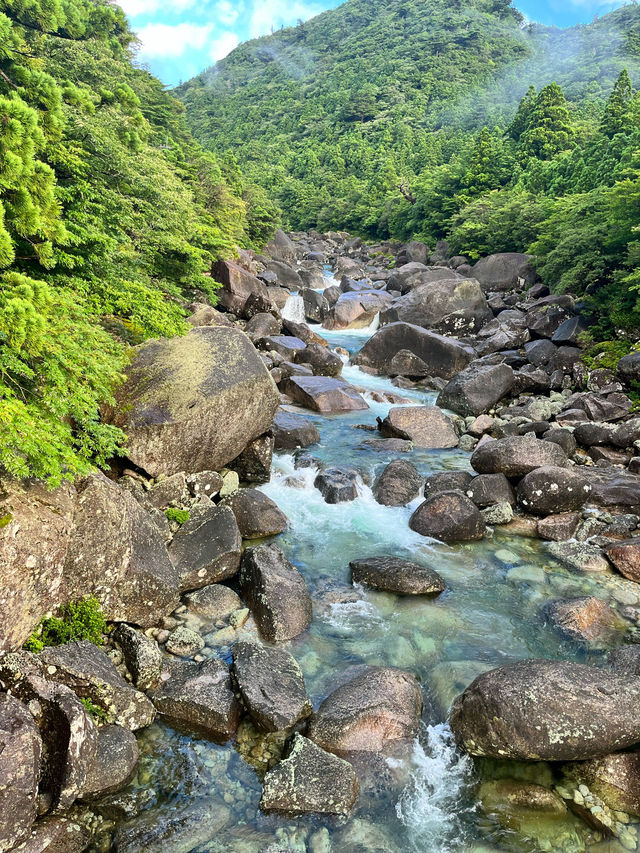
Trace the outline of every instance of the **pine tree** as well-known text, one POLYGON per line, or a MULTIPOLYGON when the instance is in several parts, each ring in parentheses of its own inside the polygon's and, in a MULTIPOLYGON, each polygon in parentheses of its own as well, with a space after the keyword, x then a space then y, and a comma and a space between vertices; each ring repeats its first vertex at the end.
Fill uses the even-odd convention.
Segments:
POLYGON ((530 118, 537 99, 537 91, 534 85, 531 85, 521 101, 515 116, 507 131, 508 135, 518 142, 522 134, 528 127, 530 118))
POLYGON ((601 132, 610 138, 619 133, 626 133, 633 129, 630 110, 633 99, 633 89, 628 72, 625 68, 619 76, 605 108, 600 128, 601 132))
POLYGON ((559 153, 569 148, 574 132, 564 93, 559 85, 552 83, 541 90, 531 110, 526 129, 520 137, 519 145, 520 153, 525 157, 535 157, 541 160, 550 160, 559 153))

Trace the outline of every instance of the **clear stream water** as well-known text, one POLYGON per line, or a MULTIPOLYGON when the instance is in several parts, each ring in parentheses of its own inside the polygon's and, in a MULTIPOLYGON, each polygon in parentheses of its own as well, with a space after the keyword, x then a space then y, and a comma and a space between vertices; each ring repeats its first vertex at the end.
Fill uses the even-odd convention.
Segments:
MULTIPOLYGON (((396 389, 386 378, 372 377, 347 363, 343 377, 363 390, 370 404, 369 411, 327 417, 308 413, 320 431, 321 443, 301 452, 319 462, 352 466, 360 471, 359 498, 350 504, 327 505, 313 485, 316 467, 296 467, 295 455, 284 453, 275 456, 272 480, 262 488, 288 515, 291 526, 276 541, 303 574, 314 598, 314 620, 308 632, 287 645, 302 667, 315 708, 348 667, 356 664, 393 665, 413 672, 423 687, 425 707, 420 735, 410 751, 362 768, 362 794, 350 819, 289 819, 260 813, 261 744, 244 728, 237 744, 217 745, 192 733, 176 731, 160 721, 140 735, 142 759, 137 777, 117 803, 143 812, 138 820, 150 827, 176 823, 175 830, 156 847, 164 853, 214 852, 259 853, 266 848, 314 853, 440 853, 445 851, 548 850, 578 851, 587 849, 590 831, 573 816, 539 825, 529 838, 501 828, 475 804, 480 777, 507 776, 550 783, 552 771, 544 765, 484 764, 477 768, 456 750, 446 723, 449 704, 479 672, 525 657, 598 660, 599 652, 586 652, 559 639, 539 616, 542 604, 549 599, 586 593, 631 604, 636 586, 616 578, 589 578, 572 574, 552 561, 539 541, 496 532, 482 542, 449 547, 428 541, 409 530, 408 520, 415 505, 404 508, 386 508, 374 502, 369 483, 394 456, 361 444, 377 435, 357 428, 361 424, 375 426, 377 416, 384 417, 391 406, 373 401, 372 392, 400 393, 413 403, 433 403, 433 394, 396 389), (403 555, 430 564, 445 578, 449 589, 437 600, 401 597, 350 586, 348 562, 354 558, 385 554, 403 555)), ((469 468, 469 455, 460 451, 414 451, 405 455, 424 473, 469 468)), ((335 346, 357 353, 371 331, 320 332, 335 346)), ((149 838, 143 843, 113 847, 128 853, 157 850, 149 838)), ((228 656, 228 649, 207 649, 207 653, 228 656)))

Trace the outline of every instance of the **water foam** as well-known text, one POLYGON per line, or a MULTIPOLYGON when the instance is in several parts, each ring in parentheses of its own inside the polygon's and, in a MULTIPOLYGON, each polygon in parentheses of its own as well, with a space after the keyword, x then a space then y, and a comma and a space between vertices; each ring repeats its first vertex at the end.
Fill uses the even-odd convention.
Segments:
POLYGON ((304 300, 298 293, 291 293, 288 298, 282 310, 281 315, 283 319, 294 323, 301 324, 306 323, 304 300))
POLYGON ((426 726, 422 740, 415 741, 411 758, 412 768, 411 778, 400 797, 396 807, 397 816, 406 828, 412 851, 416 853, 447 853, 461 848, 465 833, 462 820, 465 814, 459 807, 467 798, 468 789, 473 779, 473 766, 470 758, 459 753, 455 745, 452 733, 447 723, 434 726, 426 726))

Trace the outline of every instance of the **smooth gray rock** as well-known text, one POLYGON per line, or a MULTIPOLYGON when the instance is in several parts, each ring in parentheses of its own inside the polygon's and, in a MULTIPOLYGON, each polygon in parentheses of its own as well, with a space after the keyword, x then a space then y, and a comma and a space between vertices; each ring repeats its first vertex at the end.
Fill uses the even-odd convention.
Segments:
POLYGON ((514 436, 494 441, 490 441, 476 448, 471 458, 471 465, 479 474, 489 474, 502 473, 509 478, 521 478, 537 468, 548 466, 561 467, 566 467, 567 463, 566 455, 560 446, 556 444, 540 440, 530 436, 514 436))
POLYGON ((461 492, 455 491, 448 491, 439 493, 427 499, 416 509, 409 522, 409 527, 422 535, 447 543, 478 540, 483 538, 486 526, 483 516, 475 504, 461 492))
POLYGON ((354 501, 358 496, 357 484, 358 472, 354 469, 332 467, 319 472, 314 481, 314 487, 320 491, 326 503, 333 504, 354 501))
POLYGON ((505 364, 490 365, 481 363, 474 363, 454 376, 440 393, 437 399, 437 404, 442 408, 451 410, 463 416, 476 416, 489 411, 501 400, 508 395, 515 385, 515 375, 511 367, 505 364))
POLYGON ((394 437, 412 441, 415 447, 429 449, 449 449, 457 447, 459 442, 458 434, 451 418, 435 406, 403 406, 391 409, 388 415, 380 424, 380 431, 386 437, 394 437))
POLYGON ((274 435, 275 443, 275 450, 291 450, 316 444, 320 441, 320 435, 316 426, 308 419, 280 408, 275 416, 271 429, 274 435))
POLYGON ((372 490, 375 500, 380 504, 387 506, 405 506, 418 496, 424 480, 414 465, 402 458, 391 462, 375 479, 372 490))
POLYGON ((530 761, 561 761, 584 760, 620 750, 640 742, 640 719, 636 713, 640 696, 640 678, 622 675, 598 668, 562 661, 524 660, 480 675, 455 702, 451 711, 450 724, 459 747, 475 756, 530 761))
POLYGON ((171 558, 179 574, 179 586, 181 591, 192 590, 230 578, 235 574, 239 568, 242 544, 242 537, 232 507, 228 506, 219 506, 203 503, 195 506, 191 511, 190 518, 182 525, 175 535, 168 549, 171 558))
POLYGON ((200 589, 185 596, 184 600, 190 611, 202 617, 213 620, 227 619, 233 612, 243 607, 242 600, 232 589, 222 584, 214 584, 200 589))
POLYGON ((517 491, 519 504, 528 512, 543 516, 555 513, 561 513, 581 509, 588 501, 592 488, 580 471, 564 467, 545 466, 533 470, 520 481, 517 491))
POLYGON ((252 548, 247 548, 243 555, 240 574, 240 584, 244 599, 251 610, 262 636, 269 642, 280 642, 292 639, 307 629, 312 620, 312 607, 310 595, 301 574, 276 545, 263 545, 252 548))
POLYGON ((381 556, 355 560, 350 562, 351 576, 352 582, 372 587, 376 589, 403 595, 421 595, 436 596, 442 593, 446 588, 446 584, 442 577, 433 569, 415 562, 398 557, 388 556, 381 556))
POLYGON ((224 499, 225 505, 231 508, 243 539, 257 539, 280 534, 287 528, 288 519, 275 503, 262 492, 254 489, 245 488, 224 499))
POLYGON ((232 649, 233 664, 232 671, 245 706, 254 722, 263 731, 274 732, 287 730, 312 713, 312 707, 307 692, 302 672, 297 662, 290 653, 282 649, 265 647, 254 643, 241 642, 235 644, 232 649))
POLYGON ((0 850, 10 850, 28 838, 37 814, 37 800, 41 766, 42 740, 32 715, 25 705, 12 696, 0 693, 0 850))
POLYGON ((284 383, 284 390, 293 400, 306 407, 324 414, 329 414, 339 412, 355 411, 369 409, 368 405, 358 392, 344 380, 336 377, 312 376, 292 376, 284 383))
POLYGON ((97 752, 93 763, 89 769, 79 798, 86 801, 96 799, 124 788, 134 776, 139 759, 139 750, 135 735, 128 730, 116 725, 110 725, 99 728, 97 738, 97 752))

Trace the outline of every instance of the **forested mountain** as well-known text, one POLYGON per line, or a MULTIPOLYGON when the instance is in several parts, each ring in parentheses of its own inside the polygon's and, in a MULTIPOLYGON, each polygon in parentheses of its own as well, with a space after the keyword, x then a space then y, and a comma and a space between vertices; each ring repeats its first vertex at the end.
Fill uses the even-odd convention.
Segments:
POLYGON ((134 37, 120 8, 104 0, 1 0, 0 5, 0 467, 19 476, 35 475, 53 482, 86 470, 90 461, 108 458, 121 438, 119 432, 98 422, 98 405, 108 397, 126 359, 125 341, 137 342, 149 336, 175 333, 185 328, 183 303, 199 291, 212 292, 212 281, 203 274, 215 259, 232 252, 236 244, 262 240, 269 231, 273 209, 262 191, 246 186, 234 164, 201 149, 185 126, 183 105, 167 94, 158 80, 132 66, 134 37))
POLYGON ((389 0, 351 0, 300 26, 240 46, 225 60, 177 89, 194 133, 204 145, 220 153, 232 152, 242 169, 279 201, 290 226, 347 229, 375 238, 420 236, 429 242, 449 238, 453 250, 475 258, 490 251, 535 251, 543 278, 554 288, 577 290, 607 323, 636 328, 640 323, 635 288, 640 281, 634 267, 640 251, 633 229, 639 220, 640 174, 635 152, 640 146, 638 101, 632 86, 640 81, 640 10, 634 2, 586 26, 562 30, 527 24, 508 0, 389 0))

